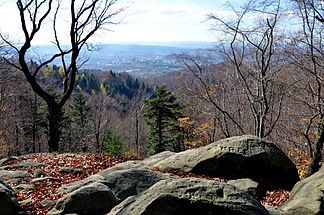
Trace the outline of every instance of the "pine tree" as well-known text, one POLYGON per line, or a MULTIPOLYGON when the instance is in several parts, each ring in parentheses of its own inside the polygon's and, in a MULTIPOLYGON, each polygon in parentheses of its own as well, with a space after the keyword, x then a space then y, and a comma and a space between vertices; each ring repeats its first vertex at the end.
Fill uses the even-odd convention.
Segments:
POLYGON ((84 92, 79 91, 73 98, 73 103, 72 101, 71 108, 72 112, 70 114, 71 123, 74 123, 74 127, 77 129, 72 129, 69 133, 73 135, 74 137, 74 142, 79 145, 77 146, 72 147, 73 149, 76 148, 82 149, 86 146, 83 145, 87 142, 86 136, 87 138, 87 127, 90 115, 91 108, 90 107, 87 103, 86 96, 82 93, 84 92))
POLYGON ((176 98, 171 92, 167 91, 165 85, 157 88, 157 97, 155 98, 145 100, 145 105, 144 115, 146 118, 150 129, 148 137, 150 144, 150 153, 158 153, 166 150, 179 151, 181 150, 182 141, 181 140, 182 132, 179 126, 178 120, 182 115, 181 111, 183 107, 178 103, 176 98))

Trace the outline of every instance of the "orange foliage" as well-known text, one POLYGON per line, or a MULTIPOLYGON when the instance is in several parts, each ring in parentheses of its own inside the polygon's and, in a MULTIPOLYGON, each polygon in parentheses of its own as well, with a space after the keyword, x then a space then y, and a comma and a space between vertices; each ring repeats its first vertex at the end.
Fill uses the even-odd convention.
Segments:
POLYGON ((194 122, 188 117, 178 118, 179 126, 183 129, 184 133, 184 141, 183 141, 186 148, 196 148, 207 144, 208 143, 207 139, 208 139, 207 135, 206 130, 210 128, 210 127, 209 123, 205 123, 199 126, 195 126, 194 122))
POLYGON ((307 153, 306 152, 306 151, 296 147, 295 148, 291 148, 288 153, 288 155, 296 165, 297 167, 298 172, 301 179, 307 177, 308 173, 308 168, 310 164, 311 160, 311 159, 307 153))

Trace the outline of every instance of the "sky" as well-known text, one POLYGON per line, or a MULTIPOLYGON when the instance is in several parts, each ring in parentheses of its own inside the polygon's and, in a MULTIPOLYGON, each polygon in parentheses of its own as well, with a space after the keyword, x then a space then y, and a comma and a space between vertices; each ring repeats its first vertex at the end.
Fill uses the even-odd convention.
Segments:
MULTIPOLYGON (((224 6, 226 0, 119 0, 120 5, 126 6, 125 12, 119 15, 123 18, 121 24, 109 27, 109 31, 101 31, 93 38, 93 42, 106 43, 138 43, 161 42, 194 41, 205 41, 212 42, 216 40, 214 33, 210 31, 210 22, 206 22, 206 14, 211 13, 215 13, 219 15, 226 14, 226 10, 224 6)), ((22 39, 22 33, 20 29, 20 25, 18 11, 15 4, 16 0, 0 0, 0 31, 19 41, 22 39)), ((51 26, 49 22, 44 25, 44 29, 37 38, 35 43, 40 44, 49 44, 52 37, 51 29, 45 29, 51 26)))

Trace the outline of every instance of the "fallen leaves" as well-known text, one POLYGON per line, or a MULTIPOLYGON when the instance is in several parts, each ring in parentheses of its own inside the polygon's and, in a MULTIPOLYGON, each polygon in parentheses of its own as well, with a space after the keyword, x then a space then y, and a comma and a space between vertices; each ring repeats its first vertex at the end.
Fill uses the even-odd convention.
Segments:
POLYGON ((38 177, 34 175, 34 171, 43 171, 47 174, 41 179, 45 180, 37 180, 33 182, 35 189, 31 190, 23 190, 16 192, 17 198, 19 202, 23 202, 25 203, 22 207, 27 215, 45 215, 51 207, 42 205, 42 201, 55 201, 63 197, 65 195, 55 193, 56 190, 64 184, 66 184, 81 180, 100 171, 125 161, 125 159, 120 158, 106 154, 30 154, 32 155, 22 156, 16 160, 7 162, 5 165, 17 163, 23 161, 29 161, 49 164, 46 166, 19 168, 13 168, 9 170, 27 170, 31 175, 26 180, 19 183, 9 183, 13 187, 22 184, 30 183, 34 179, 38 177), (68 167, 81 169, 85 170, 76 174, 70 173, 71 174, 61 173, 59 171, 61 167, 68 167))
POLYGON ((280 206, 284 203, 289 199, 290 192, 282 189, 277 189, 275 190, 266 192, 266 196, 261 200, 261 203, 272 206, 280 206))

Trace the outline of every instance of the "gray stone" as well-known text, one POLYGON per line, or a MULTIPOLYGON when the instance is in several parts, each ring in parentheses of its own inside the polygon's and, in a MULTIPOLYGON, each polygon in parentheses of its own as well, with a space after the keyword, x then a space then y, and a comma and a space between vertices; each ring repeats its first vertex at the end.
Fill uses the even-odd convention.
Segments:
POLYGON ((17 163, 4 166, 0 167, 1 170, 4 170, 16 168, 24 168, 33 167, 48 166, 48 164, 41 163, 28 161, 23 161, 25 162, 21 162, 17 163))
POLYGON ((20 206, 24 206, 28 204, 33 202, 34 200, 31 198, 27 199, 26 199, 19 202, 19 204, 20 206))
POLYGON ((84 173, 84 169, 78 168, 65 167, 61 167, 59 170, 60 173, 67 174, 80 174, 84 173))
POLYGON ((269 215, 287 215, 284 211, 279 208, 274 206, 264 205, 264 206, 267 210, 269 213, 269 215))
POLYGON ((103 214, 108 212, 116 205, 120 202, 114 195, 112 191, 105 185, 101 183, 93 183, 93 184, 86 186, 74 191, 58 201, 53 209, 46 214, 50 215, 54 215, 74 213, 79 214, 103 214))
POLYGON ((227 183, 232 185, 247 193, 255 198, 259 200, 263 197, 266 192, 265 190, 262 190, 260 185, 258 182, 254 181, 251 179, 238 179, 234 180, 231 180, 227 181, 227 183))
POLYGON ((164 151, 164 152, 159 153, 149 157, 144 160, 143 161, 143 165, 149 168, 153 168, 154 165, 159 162, 175 154, 175 152, 168 151, 164 151))
POLYGON ((105 177, 109 176, 112 172, 121 170, 125 170, 133 168, 143 168, 147 169, 144 165, 143 161, 137 160, 131 160, 133 161, 129 161, 121 163, 120 163, 114 166, 104 170, 98 173, 98 175, 105 177))
POLYGON ((39 182, 50 181, 62 181, 64 180, 60 178, 50 177, 43 177, 39 178, 34 178, 30 181, 33 183, 39 182))
POLYGON ((98 174, 103 176, 105 177, 112 173, 113 172, 119 170, 124 170, 128 169, 135 168, 152 169, 155 164, 175 154, 174 152, 166 151, 165 151, 147 158, 143 160, 133 160, 121 163, 102 171, 99 173, 98 174))
POLYGON ((55 205, 57 201, 49 200, 43 200, 40 204, 44 207, 51 207, 55 206, 55 205))
POLYGON ((189 150, 175 154, 157 163, 154 167, 167 171, 174 170, 206 175, 213 177, 219 177, 229 179, 250 178, 261 183, 264 179, 274 182, 277 186, 288 189, 291 189, 293 186, 299 179, 298 173, 296 167, 290 159, 278 148, 272 143, 254 136, 249 135, 245 135, 221 140, 200 148, 189 150))
POLYGON ((0 205, 1 215, 17 215, 19 211, 20 210, 19 205, 14 192, 7 184, 1 181, 0 182, 0 205))
POLYGON ((24 180, 25 179, 31 175, 26 171, 22 170, 13 171, 5 170, 0 170, 0 179, 4 180, 9 181, 13 179, 16 179, 18 181, 24 180))
MULTIPOLYGON (((88 189, 98 186, 99 183, 102 188, 103 185, 107 187, 114 197, 113 199, 110 195, 106 196, 105 204, 109 206, 105 212, 109 212, 111 205, 115 206, 117 204, 115 200, 118 200, 118 203, 123 200, 130 196, 136 195, 143 191, 147 189, 159 181, 164 180, 170 178, 174 179, 179 177, 168 174, 164 174, 146 169, 129 169, 125 170, 117 170, 113 172, 105 177, 99 175, 95 175, 79 182, 68 185, 64 185, 56 191, 60 193, 68 192, 72 192, 67 196, 74 195, 78 195, 78 198, 82 198, 84 194, 86 199, 89 194, 87 192, 83 192, 83 189, 87 188, 88 189)), ((50 214, 73 213, 79 212, 75 209, 62 210, 65 206, 70 200, 66 200, 66 196, 56 204, 55 208, 50 214)), ((95 207, 88 204, 82 205, 82 210, 87 211, 91 211, 95 207)), ((96 196, 96 192, 100 192, 102 191, 94 188, 91 192, 91 195, 96 196)), ((101 202, 105 201, 102 198, 101 202)))
POLYGON ((35 188, 36 187, 32 184, 21 184, 14 187, 15 192, 16 191, 27 190, 34 190, 35 188))
POLYGON ((58 188, 56 192, 61 194, 64 193, 69 193, 74 191, 82 187, 87 186, 91 184, 96 182, 99 183, 104 183, 104 177, 100 175, 96 174, 88 177, 82 180, 63 185, 59 188, 58 188))
POLYGON ((145 169, 147 170, 151 168, 158 162, 174 154, 176 154, 172 152, 167 151, 155 155, 148 158, 142 161, 143 160, 134 160, 121 163, 102 171, 95 175, 90 176, 82 180, 61 186, 56 192, 59 193, 68 193, 80 188, 80 187, 91 184, 91 183, 96 182, 103 183, 106 178, 110 178, 110 175, 116 171, 125 170, 136 168, 141 169, 145 169))
POLYGON ((210 181, 203 179, 186 178, 188 179, 164 180, 157 183, 147 190, 136 196, 130 197, 125 200, 115 207, 113 209, 108 215, 169 215, 208 214, 237 215, 268 215, 267 211, 259 202, 249 195, 241 191, 234 186, 219 182, 210 181))
POLYGON ((40 169, 38 169, 34 171, 33 176, 38 178, 41 177, 48 175, 47 174, 44 170, 40 169))
POLYGON ((304 179, 296 184, 291 192, 290 197, 286 203, 283 206, 279 207, 289 215, 317 215, 324 214, 324 170, 322 167, 318 172, 314 174, 309 177, 304 179))
POLYGON ((168 174, 164 174, 146 169, 127 169, 125 170, 118 170, 114 171, 109 174, 105 175, 105 177, 101 175, 94 175, 87 178, 86 179, 69 184, 61 186, 57 191, 57 193, 68 193, 93 183, 100 183, 104 184, 110 188, 114 193, 118 199, 124 199, 131 195, 135 195, 139 193, 148 188, 157 182, 169 178, 176 178, 178 177, 168 174))
POLYGON ((5 158, 4 158, 0 160, 0 166, 2 166, 6 163, 10 161, 16 160, 20 159, 18 157, 14 156, 10 156, 5 158))
POLYGON ((125 170, 121 170, 113 172, 104 179, 104 184, 108 186, 114 193, 117 198, 123 200, 130 196, 136 195, 141 192, 147 189, 159 181, 171 178, 175 179, 179 177, 172 175, 168 174, 164 174, 157 172, 145 169, 129 169, 125 170))

